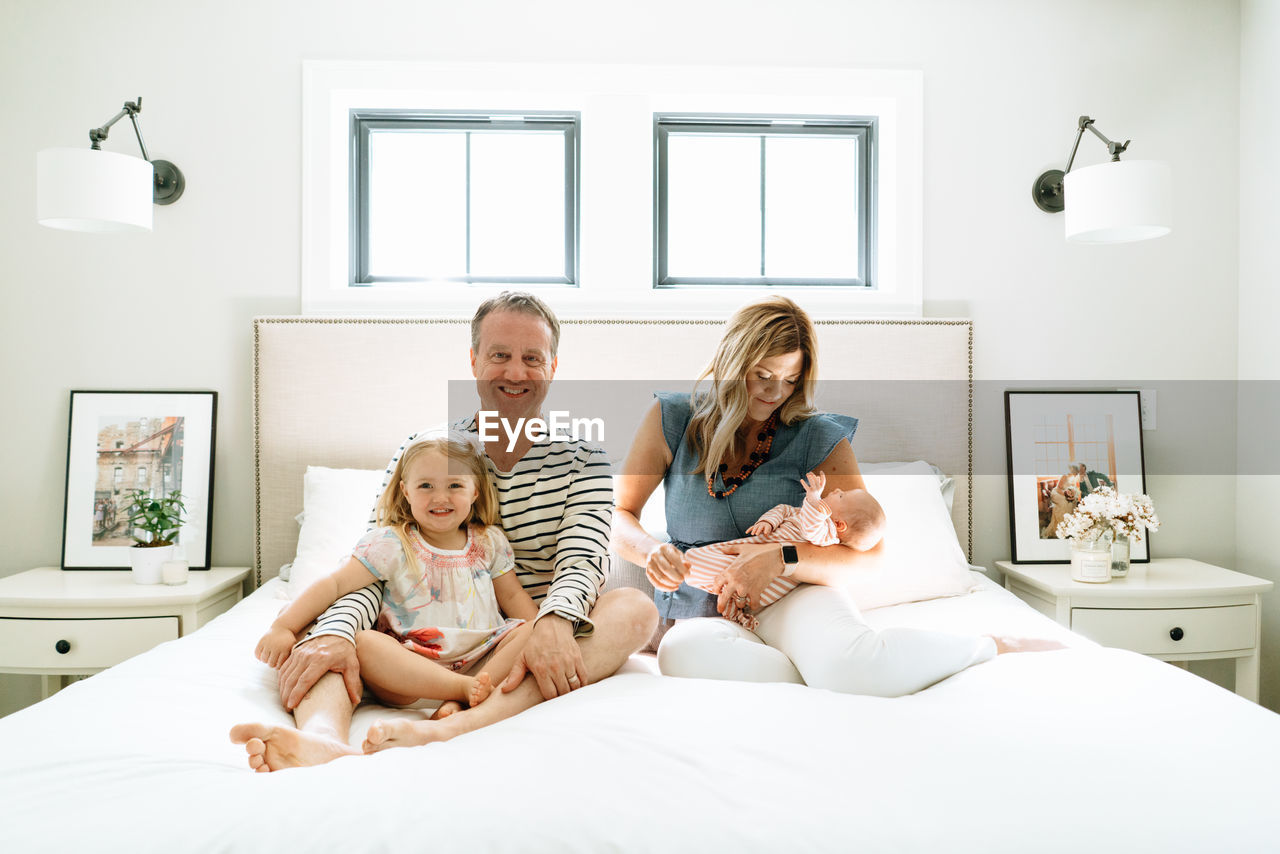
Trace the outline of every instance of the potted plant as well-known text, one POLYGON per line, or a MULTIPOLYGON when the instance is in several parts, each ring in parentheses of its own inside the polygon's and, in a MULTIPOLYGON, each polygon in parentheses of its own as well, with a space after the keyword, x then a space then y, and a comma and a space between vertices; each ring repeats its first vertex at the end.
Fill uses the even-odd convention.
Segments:
POLYGON ((1129 539, 1141 540, 1144 530, 1156 531, 1160 524, 1150 497, 1144 494, 1120 494, 1113 487, 1102 485, 1082 498, 1073 512, 1065 516, 1056 529, 1057 537, 1072 541, 1071 567, 1073 580, 1095 582, 1109 582, 1112 576, 1123 577, 1127 575, 1130 562, 1129 539))
POLYGON ((163 563, 174 558, 174 541, 181 526, 181 520, 186 511, 181 493, 176 491, 158 498, 152 497, 147 490, 136 489, 127 495, 126 510, 130 534, 135 541, 130 553, 134 583, 142 584, 156 584, 161 582, 161 568, 163 563))

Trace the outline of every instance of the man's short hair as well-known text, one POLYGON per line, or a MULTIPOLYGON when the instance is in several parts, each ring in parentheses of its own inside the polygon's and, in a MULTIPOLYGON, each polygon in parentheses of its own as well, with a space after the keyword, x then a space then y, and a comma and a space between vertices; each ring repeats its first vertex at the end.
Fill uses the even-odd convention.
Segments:
POLYGON ((477 308, 471 323, 471 340, 473 352, 479 353, 480 326, 484 317, 495 311, 513 311, 523 313, 543 320, 549 327, 551 334, 551 358, 556 358, 560 333, 558 320, 550 308, 540 299, 531 293, 515 291, 504 291, 486 300, 477 308))

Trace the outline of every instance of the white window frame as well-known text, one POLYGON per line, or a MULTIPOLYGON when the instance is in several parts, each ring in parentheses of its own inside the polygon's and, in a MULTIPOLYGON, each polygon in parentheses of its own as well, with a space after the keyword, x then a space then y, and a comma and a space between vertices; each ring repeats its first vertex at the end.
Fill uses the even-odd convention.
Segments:
POLYGON ((303 70, 302 310, 304 314, 408 314, 468 318, 482 298, 517 284, 459 286, 428 295, 412 286, 349 287, 350 111, 374 109, 563 111, 581 114, 579 287, 529 284, 561 317, 719 317, 766 293, 786 293, 821 318, 920 316, 922 298, 923 100, 921 71, 908 70, 463 63, 307 62, 303 70), (776 286, 654 288, 652 123, 654 113, 747 113, 874 116, 878 117, 876 287, 776 286))

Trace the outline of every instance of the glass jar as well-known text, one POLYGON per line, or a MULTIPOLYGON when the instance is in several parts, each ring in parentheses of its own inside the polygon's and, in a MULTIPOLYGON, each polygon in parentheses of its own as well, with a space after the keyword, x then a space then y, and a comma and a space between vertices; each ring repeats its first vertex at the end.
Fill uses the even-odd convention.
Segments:
POLYGON ((1111 558, 1111 576, 1118 578, 1127 577, 1130 567, 1130 544, 1129 537, 1118 533, 1110 546, 1111 558))
POLYGON ((1083 542, 1073 540, 1071 548, 1071 578, 1075 581, 1093 583, 1105 583, 1111 581, 1111 549, 1108 544, 1095 540, 1083 542))

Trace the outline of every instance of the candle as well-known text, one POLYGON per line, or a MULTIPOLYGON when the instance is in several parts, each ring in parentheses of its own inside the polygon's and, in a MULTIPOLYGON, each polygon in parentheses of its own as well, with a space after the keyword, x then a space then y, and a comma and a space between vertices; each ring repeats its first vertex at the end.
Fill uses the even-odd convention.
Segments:
POLYGON ((161 579, 165 585, 181 585, 187 583, 188 572, 189 566, 187 560, 171 560, 163 563, 161 569, 161 579))

